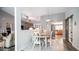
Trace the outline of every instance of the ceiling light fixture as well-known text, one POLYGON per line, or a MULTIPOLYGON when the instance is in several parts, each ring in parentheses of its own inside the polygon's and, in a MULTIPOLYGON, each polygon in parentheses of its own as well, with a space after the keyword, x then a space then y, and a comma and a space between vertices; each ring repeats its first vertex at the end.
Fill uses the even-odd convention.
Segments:
POLYGON ((50 19, 47 19, 46 22, 50 22, 50 19))
POLYGON ((22 15, 22 18, 27 19, 28 19, 28 16, 24 15, 22 15))

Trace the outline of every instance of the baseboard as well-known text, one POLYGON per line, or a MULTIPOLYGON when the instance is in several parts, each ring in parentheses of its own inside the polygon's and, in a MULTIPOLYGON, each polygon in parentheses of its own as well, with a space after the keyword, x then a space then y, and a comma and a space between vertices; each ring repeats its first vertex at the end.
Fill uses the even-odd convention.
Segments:
POLYGON ((71 43, 66 41, 65 39, 64 41, 68 46, 72 48, 76 51, 79 51, 78 49, 74 47, 71 43))
POLYGON ((72 45, 74 49, 75 48, 78 52, 79 50, 79 49, 78 49, 72 45))

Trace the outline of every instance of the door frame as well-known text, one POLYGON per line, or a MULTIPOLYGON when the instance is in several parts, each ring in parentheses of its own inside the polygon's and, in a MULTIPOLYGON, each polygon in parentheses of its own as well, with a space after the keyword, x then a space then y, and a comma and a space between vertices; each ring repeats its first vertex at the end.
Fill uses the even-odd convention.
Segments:
POLYGON ((67 19, 65 20, 65 38, 67 42, 71 43, 72 44, 73 41, 73 15, 70 16, 69 17, 67 17, 67 19), (71 38, 69 37, 70 34, 71 38), (71 26, 71 29, 70 29, 70 26, 71 26), (72 21, 71 23, 69 22, 72 21), (71 40, 69 41, 69 40, 71 40), (70 41, 72 41, 70 42, 70 41), (68 22, 68 23, 67 23, 68 22), (71 25, 70 25, 71 24, 71 25), (70 31, 70 32, 69 32, 70 31))

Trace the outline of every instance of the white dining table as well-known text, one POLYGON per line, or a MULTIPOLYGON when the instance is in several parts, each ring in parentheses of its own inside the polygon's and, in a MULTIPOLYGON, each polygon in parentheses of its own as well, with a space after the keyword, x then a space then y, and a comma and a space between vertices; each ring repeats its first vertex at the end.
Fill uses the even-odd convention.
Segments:
POLYGON ((44 40, 45 42, 45 48, 47 48, 47 40, 48 36, 44 36, 40 35, 41 36, 37 36, 41 39, 39 40, 43 40, 40 38, 46 39, 44 40))

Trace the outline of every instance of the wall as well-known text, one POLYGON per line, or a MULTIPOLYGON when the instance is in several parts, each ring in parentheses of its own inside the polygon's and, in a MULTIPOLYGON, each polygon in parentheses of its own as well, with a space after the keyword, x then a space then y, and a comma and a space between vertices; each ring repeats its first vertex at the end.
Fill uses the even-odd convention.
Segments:
POLYGON ((46 26, 46 20, 49 19, 55 21, 63 21, 65 18, 65 13, 57 13, 59 14, 47 15, 41 16, 41 22, 44 27, 46 26))
POLYGON ((79 50, 79 8, 74 8, 70 9, 70 10, 66 12, 66 18, 73 14, 73 39, 72 45, 77 49, 79 50), (76 23, 76 25, 74 25, 75 21, 76 23))
POLYGON ((31 47, 32 45, 31 46, 32 42, 31 43, 32 36, 32 32, 29 30, 21 30, 21 12, 20 8, 17 8, 16 13, 17 11, 16 17, 17 21, 16 19, 16 29, 15 33, 16 31, 17 43, 17 50, 25 50, 27 47, 27 49, 31 47))
POLYGON ((0 28, 0 32, 4 30, 5 32, 6 28, 6 23, 10 23, 12 28, 12 32, 13 31, 15 30, 14 21, 14 16, 11 15, 1 10, 0 11, 0 23, 1 27, 0 28))

